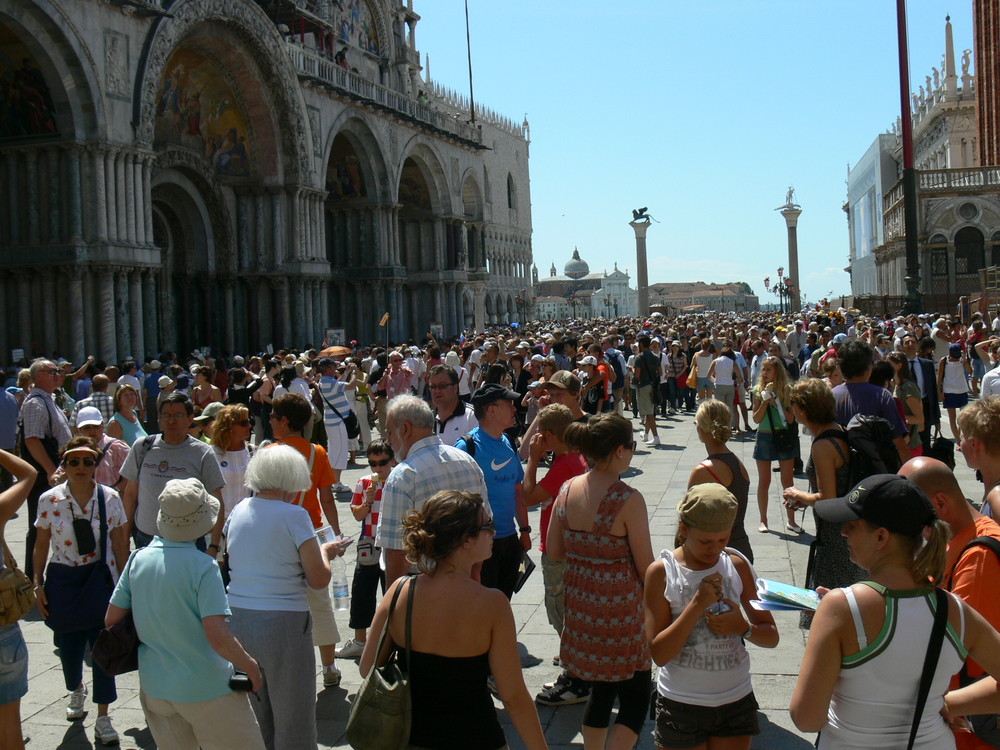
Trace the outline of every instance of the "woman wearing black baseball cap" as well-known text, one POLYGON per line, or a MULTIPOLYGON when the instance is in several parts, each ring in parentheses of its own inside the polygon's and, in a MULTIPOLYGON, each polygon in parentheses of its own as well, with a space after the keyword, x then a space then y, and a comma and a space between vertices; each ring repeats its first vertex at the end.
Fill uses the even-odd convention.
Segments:
MULTIPOLYGON (((846 496, 817 502, 814 511, 824 520, 842 524, 852 560, 870 573, 867 580, 852 586, 830 591, 824 598, 815 616, 791 705, 791 718, 801 731, 821 731, 818 749, 906 748, 916 707, 918 689, 937 604, 934 583, 942 580, 950 528, 938 517, 930 500, 913 481, 888 473, 862 479, 846 496)), ((1000 635, 975 611, 950 594, 947 627, 913 746, 915 750, 955 748, 954 736, 940 713, 948 683, 969 656, 992 675, 1000 674, 1000 635)))

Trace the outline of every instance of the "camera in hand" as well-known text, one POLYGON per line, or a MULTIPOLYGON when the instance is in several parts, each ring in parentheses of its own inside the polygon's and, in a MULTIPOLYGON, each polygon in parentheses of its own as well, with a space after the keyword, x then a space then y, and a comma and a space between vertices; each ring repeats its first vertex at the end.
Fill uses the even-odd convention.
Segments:
POLYGON ((237 691, 252 692, 253 688, 251 680, 247 674, 236 671, 231 677, 229 681, 229 686, 232 690, 237 691))

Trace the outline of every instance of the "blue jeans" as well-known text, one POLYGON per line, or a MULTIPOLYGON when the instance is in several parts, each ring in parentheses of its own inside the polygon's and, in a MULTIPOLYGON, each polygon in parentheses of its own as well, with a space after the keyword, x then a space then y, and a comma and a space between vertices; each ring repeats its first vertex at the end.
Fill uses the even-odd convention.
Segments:
POLYGON ((21 699, 28 692, 28 651, 18 623, 0 627, 0 705, 12 703, 21 699))
MULTIPOLYGON (((67 691, 74 691, 83 681, 83 665, 85 656, 93 647, 101 629, 96 627, 91 629, 69 633, 54 633, 54 642, 58 649, 67 691)), ((105 673, 98 665, 93 664, 93 702, 100 704, 109 704, 117 700, 115 678, 105 673)))
POLYGON ((680 400, 678 390, 676 377, 670 377, 667 382, 667 395, 666 399, 669 407, 677 410, 680 406, 680 400))

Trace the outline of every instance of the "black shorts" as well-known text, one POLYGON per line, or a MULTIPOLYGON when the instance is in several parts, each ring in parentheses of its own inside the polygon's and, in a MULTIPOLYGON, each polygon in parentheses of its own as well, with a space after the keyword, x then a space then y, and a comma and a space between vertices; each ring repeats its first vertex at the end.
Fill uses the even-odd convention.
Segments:
POLYGON ((753 691, 743 698, 731 703, 716 707, 699 706, 677 702, 657 694, 655 701, 655 727, 654 738, 658 747, 671 748, 692 748, 705 744, 709 737, 735 737, 756 735, 760 733, 757 716, 758 706, 753 691))

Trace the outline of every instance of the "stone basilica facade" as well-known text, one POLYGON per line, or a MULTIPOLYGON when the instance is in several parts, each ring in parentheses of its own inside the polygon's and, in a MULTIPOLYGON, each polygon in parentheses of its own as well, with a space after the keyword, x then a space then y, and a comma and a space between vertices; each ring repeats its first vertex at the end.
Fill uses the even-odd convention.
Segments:
POLYGON ((348 337, 368 342, 385 340, 378 321, 389 312, 389 339, 421 338, 436 323, 446 335, 516 318, 516 299, 530 297, 531 240, 528 127, 480 109, 424 78, 414 36, 419 17, 411 0, 0 0, 0 357, 4 361, 15 347, 32 354, 57 352, 79 363, 88 352, 108 361, 208 346, 215 351, 244 352, 321 343, 326 328, 345 328, 348 337))

